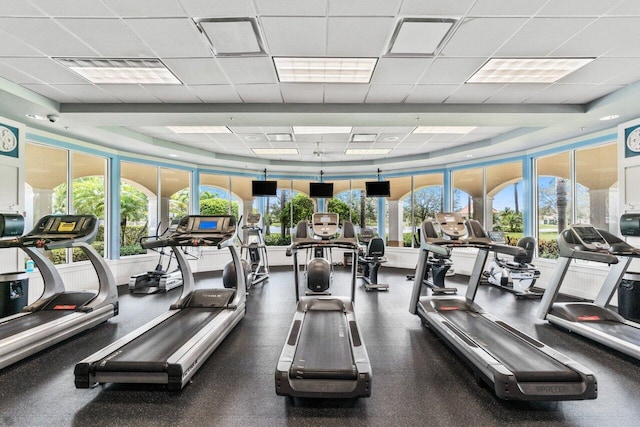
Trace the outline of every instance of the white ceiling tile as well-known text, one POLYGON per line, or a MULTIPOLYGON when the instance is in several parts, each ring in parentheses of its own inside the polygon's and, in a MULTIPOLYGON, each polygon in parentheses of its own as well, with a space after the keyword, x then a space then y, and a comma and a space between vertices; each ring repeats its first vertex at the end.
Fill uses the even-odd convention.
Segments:
POLYGON ((460 86, 447 98, 446 103, 482 103, 501 89, 504 86, 500 84, 465 84, 460 86))
POLYGON ((312 17, 263 17, 261 20, 265 36, 265 40, 271 55, 276 56, 326 56, 326 18, 312 17), (296 37, 291 37, 293 33, 296 37), (299 42, 304 39, 304 43, 299 42))
POLYGON ((408 103, 441 103, 453 93, 457 89, 458 85, 418 85, 413 89, 405 102, 408 103))
POLYGON ((550 0, 537 14, 541 16, 595 16, 602 15, 618 3, 621 0, 550 0))
POLYGON ((374 71, 371 81, 372 84, 416 84, 422 75, 433 60, 432 58, 393 58, 389 57, 379 59, 374 71))
POLYGON ((0 61, 25 73, 45 83, 62 84, 88 84, 88 81, 81 77, 77 74, 53 60, 48 58, 0 58, 0 61))
POLYGON ((137 127, 128 127, 137 132, 148 134, 158 135, 165 134, 176 134, 172 130, 165 126, 141 126, 137 127))
POLYGON ((463 83, 484 64, 487 58, 436 58, 426 71, 419 84, 458 84, 463 83))
POLYGON ((382 133, 385 129, 384 127, 366 126, 356 126, 352 128, 352 134, 378 134, 382 133))
POLYGON ((469 16, 510 16, 533 15, 542 6, 549 0, 506 1, 502 0, 478 0, 469 13, 469 16))
POLYGON ((464 20, 447 43, 442 52, 446 56, 487 56, 491 55, 526 22, 526 18, 473 18, 464 20))
POLYGON ((370 86, 366 84, 324 84, 324 103, 363 103, 370 86))
POLYGON ((419 0, 404 0, 400 12, 401 15, 406 15, 415 16, 419 15, 430 16, 458 16, 465 15, 469 8, 474 4, 475 0, 433 0, 429 1, 419 0))
POLYGON ((640 3, 636 0, 623 0, 607 12, 607 15, 620 15, 625 16, 636 15, 640 15, 640 3))
POLYGON ((521 103, 542 90, 548 86, 544 84, 506 84, 502 89, 491 96, 485 103, 521 103))
POLYGON ((292 128, 289 126, 262 126, 261 128, 260 126, 260 131, 265 134, 276 133, 292 133, 292 128))
POLYGON ((244 84, 235 86, 236 91, 245 103, 279 103, 283 102, 280 92, 279 85, 275 84, 244 84))
POLYGON ((640 69, 636 67, 631 67, 625 70, 621 73, 617 74, 613 74, 610 78, 603 81, 602 84, 609 85, 628 85, 640 81, 640 69))
POLYGON ((153 4, 152 8, 147 2, 124 0, 101 0, 105 5, 119 16, 124 17, 182 17, 186 16, 184 11, 180 6, 177 0, 153 0, 153 4))
POLYGON ((396 21, 392 18, 383 18, 379 17, 363 18, 358 18, 330 17, 328 24, 328 38, 327 53, 329 56, 360 57, 378 57, 386 50, 388 41, 392 32, 396 21))
POLYGON ((21 84, 39 84, 43 82, 30 75, 23 72, 18 68, 14 68, 8 64, 2 62, 3 58, 0 58, 0 77, 1 77, 14 83, 21 84))
POLYGON ((95 85, 104 91, 109 93, 123 102, 130 103, 157 103, 161 101, 152 95, 152 94, 139 85, 123 84, 110 84, 106 85, 95 85))
POLYGON ((42 52, 48 56, 95 56, 97 53, 50 18, 0 18, 0 29, 9 33, 42 52))
POLYGON ((324 16, 327 14, 326 1, 308 0, 255 0, 258 11, 261 15, 274 16, 324 16))
POLYGON ((548 103, 552 104, 557 103, 562 103, 583 93, 593 88, 593 85, 575 84, 571 85, 565 84, 553 84, 544 89, 526 100, 525 103, 548 103))
POLYGON ((46 97, 60 103, 76 103, 80 101, 78 99, 73 97, 68 94, 57 89, 47 85, 37 84, 26 84, 22 86, 30 90, 46 97))
POLYGON ((248 17, 257 15, 255 9, 251 0, 218 0, 214 1, 208 0, 180 0, 180 2, 190 16, 202 18, 229 17, 248 17))
POLYGON ((552 52, 552 56, 584 56, 588 57, 595 56, 599 56, 612 49, 625 41, 634 37, 640 34, 640 17, 618 17, 610 18, 608 17, 599 19, 579 33, 573 38, 552 52))
POLYGON ((322 103, 324 94, 324 85, 322 84, 293 83, 289 84, 284 83, 280 85, 283 98, 285 103, 322 103))
POLYGON ((233 84, 275 83, 277 82, 277 78, 272 60, 268 57, 250 57, 236 58, 224 57, 218 59, 218 63, 229 78, 233 84))
POLYGON ((29 0, 32 4, 51 16, 61 17, 65 16, 70 17, 74 16, 93 17, 98 17, 113 16, 113 13, 99 0, 84 0, 80 1, 74 0, 57 0, 53 1, 49 0, 29 0))
POLYGON ((640 36, 637 36, 622 42, 614 48, 608 51, 603 55, 606 57, 640 57, 640 36))
POLYGON ((211 84, 227 84, 228 82, 215 58, 178 58, 176 59, 165 59, 163 62, 183 83, 188 85, 211 84))
POLYGON ((159 99, 164 103, 201 103, 201 100, 185 86, 169 85, 145 85, 145 89, 149 91, 154 96, 159 99))
POLYGON ((514 56, 518 57, 535 56, 546 56, 558 46, 564 43, 576 34, 593 22, 596 18, 535 18, 526 23, 523 27, 496 52, 496 56, 514 56))
POLYGON ((171 19, 124 19, 125 23, 145 41, 158 56, 163 57, 212 57, 211 51, 191 20, 179 18, 173 18, 171 19))
POLYGON ((181 134, 181 139, 184 141, 191 143, 199 143, 201 144, 197 144, 201 146, 206 145, 210 145, 215 144, 215 142, 211 140, 207 134, 181 134))
POLYGON ((242 102, 233 86, 229 85, 190 85, 189 87, 193 93, 197 95, 199 99, 206 103, 238 103, 242 102))
POLYGON ((401 0, 351 0, 347 1, 341 0, 329 0, 329 15, 336 16, 395 16, 398 12, 401 0))
POLYGON ((598 58, 574 72, 559 80, 559 83, 575 83, 600 84, 612 79, 622 71, 640 68, 640 58, 598 58))
POLYGON ((76 98, 84 103, 120 103, 121 101, 114 96, 91 84, 85 84, 83 85, 51 85, 53 88, 58 90, 69 96, 76 98))
POLYGON ((15 16, 22 16, 26 17, 43 16, 46 14, 39 9, 28 3, 23 1, 2 1, 0 4, 0 16, 6 16, 4 17, 15 16))
POLYGON ((219 143, 223 144, 234 143, 238 143, 239 141, 238 137, 235 134, 231 133, 227 133, 223 134, 213 134, 209 135, 213 140, 219 143))
POLYGON ((365 103, 402 103, 413 87, 413 85, 371 85, 370 89, 367 95, 365 103))
POLYGON ((566 100, 565 103, 570 103, 585 104, 607 95, 612 93, 624 87, 620 85, 599 85, 597 86, 593 86, 589 89, 573 97, 566 100))
POLYGON ((101 55, 108 57, 125 58, 134 58, 139 57, 143 58, 152 57, 153 53, 136 34, 119 19, 94 19, 64 18, 57 21, 68 29, 87 44, 97 51, 101 55))

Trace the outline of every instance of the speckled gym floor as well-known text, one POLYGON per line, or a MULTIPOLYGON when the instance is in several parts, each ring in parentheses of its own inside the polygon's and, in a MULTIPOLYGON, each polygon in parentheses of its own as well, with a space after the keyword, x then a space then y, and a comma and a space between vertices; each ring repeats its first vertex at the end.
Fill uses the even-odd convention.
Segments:
MULTIPOLYGON (((75 389, 73 371, 75 363, 167 310, 181 290, 155 295, 129 295, 123 287, 119 315, 106 323, 2 370, 0 374, 0 426, 277 426, 281 425, 454 426, 554 425, 581 426, 637 426, 640 422, 640 362, 602 346, 533 319, 537 301, 516 299, 513 295, 492 287, 480 287, 477 300, 481 306, 515 326, 580 362, 596 374, 599 390, 598 400, 585 401, 529 403, 501 401, 490 391, 477 384, 469 370, 419 319, 407 311, 412 283, 405 279, 406 271, 382 267, 379 282, 391 284, 389 292, 367 293, 359 285, 356 296, 356 312, 373 368, 372 397, 358 400, 295 400, 277 396, 274 390, 274 370, 295 309, 292 269, 282 267, 273 271, 269 281, 252 289, 248 299, 247 315, 195 375, 192 383, 179 392, 169 392, 155 386, 106 385, 87 390, 75 389)), ((348 270, 336 267, 334 295, 348 294, 348 270)), ((218 274, 199 274, 197 278, 198 287, 219 286, 218 274)), ((461 291, 465 291, 461 282, 452 281, 461 291)))

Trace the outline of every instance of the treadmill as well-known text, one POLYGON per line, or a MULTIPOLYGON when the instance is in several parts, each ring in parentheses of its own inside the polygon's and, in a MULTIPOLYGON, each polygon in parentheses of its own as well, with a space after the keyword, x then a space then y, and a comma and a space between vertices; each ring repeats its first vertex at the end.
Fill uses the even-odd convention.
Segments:
POLYGON ((628 320, 606 307, 617 289, 632 259, 640 257, 640 251, 609 232, 597 229, 591 225, 585 224, 572 225, 558 235, 559 255, 554 272, 541 301, 537 315, 539 318, 586 337, 640 360, 640 324, 628 320), (611 265, 601 289, 593 302, 555 302, 561 286, 573 258, 611 265))
POLYGON ((484 311, 474 301, 486 260, 490 252, 520 256, 524 248, 495 244, 489 239, 479 222, 472 220, 463 221, 459 213, 440 213, 435 215, 444 237, 435 239, 423 238, 409 311, 419 316, 474 372, 476 379, 481 379, 488 384, 499 398, 507 400, 547 401, 594 399, 598 396, 596 381, 593 373, 569 358, 484 311), (477 247, 478 252, 465 296, 442 295, 421 296, 422 279, 429 252, 444 253, 452 247, 477 247))
POLYGON ((357 262, 352 262, 351 281, 351 297, 316 295, 300 297, 298 263, 298 252, 306 249, 317 250, 338 248, 352 251, 353 260, 357 260, 359 247, 354 227, 351 222, 344 221, 341 234, 338 238, 333 238, 338 231, 338 215, 334 213, 315 213, 313 219, 313 237, 309 232, 306 220, 298 224, 290 247, 294 268, 294 283, 298 305, 287 339, 278 361, 275 373, 275 387, 277 395, 284 396, 308 398, 346 398, 369 397, 371 393, 371 369, 368 356, 354 312, 354 303, 357 269, 357 262))
POLYGON ((20 248, 33 260, 43 278, 44 290, 41 296, 33 303, 23 308, 22 312, 0 319, 0 368, 3 368, 72 336, 106 321, 118 313, 118 300, 116 282, 105 261, 89 243, 95 239, 98 231, 99 219, 92 215, 47 215, 39 220, 32 231, 21 237, 0 241, 0 248, 20 248), (48 250, 79 247, 89 259, 97 274, 99 285, 98 291, 66 291, 63 281, 56 267, 40 249, 48 250))
POLYGON ((78 363, 75 368, 75 384, 77 388, 88 388, 101 383, 130 383, 163 384, 170 390, 181 390, 217 347, 245 315, 245 284, 239 257, 234 245, 237 234, 236 220, 233 216, 225 215, 210 216, 193 215, 183 217, 174 231, 169 236, 142 242, 145 248, 171 247, 183 273, 183 290, 178 300, 167 312, 78 363), (228 248, 235 266, 237 289, 194 289, 194 278, 184 253, 177 248, 182 246, 228 248))

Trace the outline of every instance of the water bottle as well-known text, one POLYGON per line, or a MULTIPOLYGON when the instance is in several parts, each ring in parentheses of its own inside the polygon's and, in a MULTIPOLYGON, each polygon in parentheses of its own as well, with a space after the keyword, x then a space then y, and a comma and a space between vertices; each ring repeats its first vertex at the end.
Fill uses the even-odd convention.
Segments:
POLYGON ((28 272, 29 273, 34 271, 34 261, 30 259, 26 261, 26 272, 28 272))

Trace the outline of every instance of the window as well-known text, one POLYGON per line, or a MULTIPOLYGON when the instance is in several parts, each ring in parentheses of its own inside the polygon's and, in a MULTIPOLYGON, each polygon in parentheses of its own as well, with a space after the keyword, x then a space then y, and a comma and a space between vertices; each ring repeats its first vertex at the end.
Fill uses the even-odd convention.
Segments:
POLYGON ((160 168, 160 187, 161 193, 160 214, 160 218, 163 223, 169 224, 172 220, 177 219, 189 214, 190 206, 190 174, 188 171, 166 168, 160 168))
POLYGON ((122 161, 121 167, 120 212, 120 255, 123 256, 146 253, 146 250, 142 249, 138 242, 140 237, 156 233, 156 229, 160 232, 169 226, 168 222, 158 222, 158 178, 157 167, 122 161))
POLYGON ((453 172, 453 180, 452 185, 454 189, 453 196, 453 208, 454 212, 458 212, 466 219, 474 219, 479 221, 484 224, 485 214, 483 180, 483 168, 457 170, 453 172))
POLYGON ((522 196, 523 192, 522 179, 522 162, 513 162, 494 165, 486 167, 486 181, 485 212, 491 211, 492 215, 487 221, 488 229, 491 229, 504 232, 506 242, 515 246, 518 240, 523 236, 523 229, 522 196))
POLYGON ((408 220, 411 228, 410 235, 404 237, 405 246, 417 245, 414 237, 417 230, 426 219, 435 219, 435 213, 443 211, 443 198, 444 194, 443 187, 444 174, 440 174, 419 175, 413 176, 413 205, 411 197, 405 198, 404 211, 404 215, 408 220), (413 219, 410 218, 413 214, 413 219), (410 244, 407 244, 409 239, 410 244))
POLYGON ((199 203, 199 213, 205 215, 233 215, 237 220, 241 212, 240 208, 241 204, 237 197, 233 196, 230 189, 231 181, 228 176, 209 174, 203 174, 200 174, 199 203))

